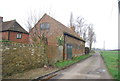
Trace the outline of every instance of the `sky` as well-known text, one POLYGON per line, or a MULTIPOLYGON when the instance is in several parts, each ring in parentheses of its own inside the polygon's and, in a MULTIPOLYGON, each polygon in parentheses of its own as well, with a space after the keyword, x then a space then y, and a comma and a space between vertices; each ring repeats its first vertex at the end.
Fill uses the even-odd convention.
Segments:
POLYGON ((27 18, 28 18, 31 13, 35 13, 41 17, 42 17, 43 14, 46 13, 62 23, 67 26, 69 25, 70 14, 72 11, 74 20, 79 16, 84 17, 86 21, 87 24, 93 24, 94 30, 96 34, 96 41, 95 46, 93 43, 93 47, 97 48, 114 49, 118 49, 118 0, 0 0, 0 16, 4 17, 3 18, 3 21, 7 21, 11 20, 16 19, 21 26, 27 30, 26 23, 27 18))

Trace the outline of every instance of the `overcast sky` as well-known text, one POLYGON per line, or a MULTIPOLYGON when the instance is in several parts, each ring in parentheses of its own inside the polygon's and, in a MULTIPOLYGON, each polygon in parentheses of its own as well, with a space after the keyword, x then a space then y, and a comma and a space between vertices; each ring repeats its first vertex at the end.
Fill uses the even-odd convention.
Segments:
POLYGON ((108 49, 117 49, 118 47, 118 4, 118 0, 0 0, 0 16, 4 17, 3 18, 3 21, 7 21, 15 19, 19 22, 22 27, 23 25, 23 28, 27 29, 25 24, 26 18, 27 20, 28 14, 29 16, 32 10, 32 12, 34 11, 41 16, 44 14, 42 13, 46 13, 62 23, 68 27, 70 16, 71 11, 73 13, 73 17, 75 18, 79 16, 80 16, 84 17, 87 21, 86 23, 90 24, 91 23, 93 24, 96 35, 96 38, 97 40, 95 45, 92 46, 98 48, 103 48, 104 46, 103 44, 105 40, 105 48, 108 49))

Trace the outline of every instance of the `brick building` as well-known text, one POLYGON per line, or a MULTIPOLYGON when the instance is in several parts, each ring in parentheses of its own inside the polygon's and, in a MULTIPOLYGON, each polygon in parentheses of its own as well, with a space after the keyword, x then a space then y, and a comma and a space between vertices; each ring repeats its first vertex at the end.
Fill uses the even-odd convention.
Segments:
POLYGON ((3 17, 0 17, 0 38, 1 40, 5 40, 17 42, 22 43, 28 43, 29 41, 28 42, 29 38, 29 33, 23 28, 21 26, 16 20, 14 20, 3 22, 3 17))
MULTIPOLYGON (((85 48, 85 41, 76 33, 75 32, 73 27, 69 28, 64 25, 58 21, 46 14, 43 15, 43 16, 38 22, 35 26, 35 27, 32 28, 30 34, 30 42, 32 43, 33 41, 32 36, 35 35, 36 35, 35 33, 40 36, 42 36, 43 32, 44 34, 47 39, 47 44, 49 45, 58 46, 58 42, 57 38, 62 36, 64 38, 63 51, 63 59, 70 59, 75 56, 79 56, 83 54, 84 54, 85 48)), ((37 40, 39 40, 38 38, 37 40)))

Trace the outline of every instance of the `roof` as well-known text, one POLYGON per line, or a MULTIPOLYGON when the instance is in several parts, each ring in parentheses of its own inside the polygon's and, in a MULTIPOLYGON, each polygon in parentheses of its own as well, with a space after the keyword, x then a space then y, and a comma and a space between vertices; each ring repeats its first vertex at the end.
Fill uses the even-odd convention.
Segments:
POLYGON ((16 32, 29 33, 23 28, 22 27, 16 20, 10 20, 12 21, 7 21, 2 23, 2 31, 12 31, 16 32))
POLYGON ((64 35, 66 35, 76 39, 81 41, 86 42, 84 40, 74 36, 66 32, 64 32, 64 35))
POLYGON ((47 16, 51 18, 55 21, 56 21, 56 22, 59 26, 60 30, 64 33, 66 32, 67 33, 70 35, 75 37, 85 42, 79 35, 70 28, 65 26, 65 25, 61 23, 53 18, 46 14, 44 14, 44 16, 42 18, 45 16, 47 16))

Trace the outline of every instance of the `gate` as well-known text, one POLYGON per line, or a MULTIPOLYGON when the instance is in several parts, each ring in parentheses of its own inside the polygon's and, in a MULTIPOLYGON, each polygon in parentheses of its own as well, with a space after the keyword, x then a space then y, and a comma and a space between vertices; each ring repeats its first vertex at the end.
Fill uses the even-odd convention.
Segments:
POLYGON ((71 59, 72 57, 72 45, 68 44, 67 45, 67 59, 71 59))

